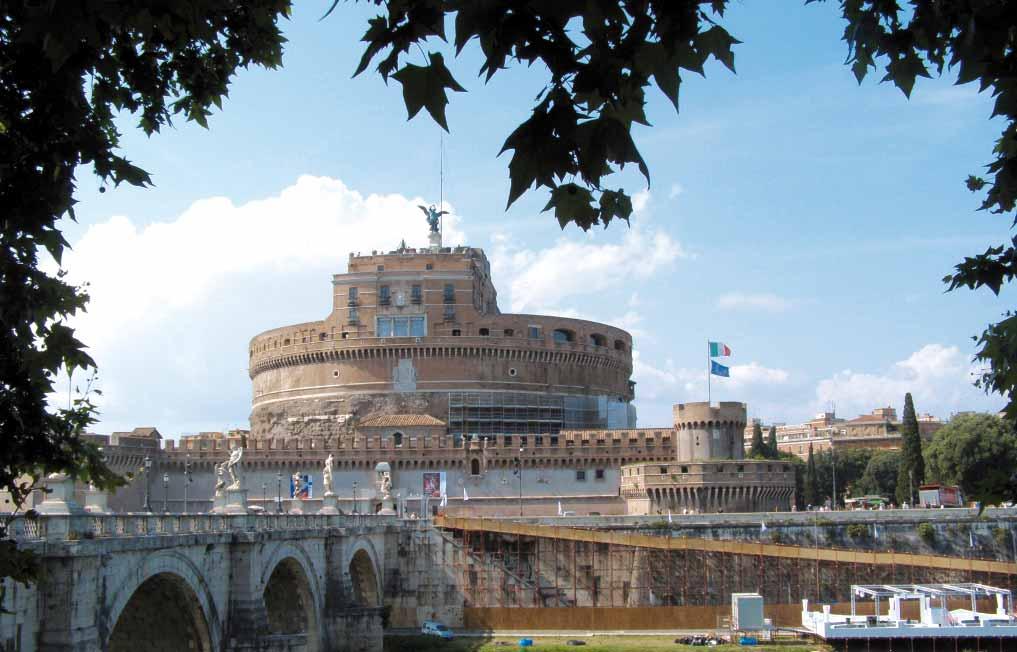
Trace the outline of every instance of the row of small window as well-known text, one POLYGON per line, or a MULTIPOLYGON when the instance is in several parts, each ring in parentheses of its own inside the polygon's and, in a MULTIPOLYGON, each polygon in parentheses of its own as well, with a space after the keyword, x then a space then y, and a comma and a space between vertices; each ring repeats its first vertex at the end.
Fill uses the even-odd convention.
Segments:
MULTIPOLYGON (((587 471, 584 469, 577 469, 576 472, 576 481, 587 481, 587 471)), ((605 469, 599 468, 594 470, 594 480, 605 480, 605 469)))
MULTIPOLYGON (((379 295, 378 297, 380 305, 389 305, 391 302, 391 288, 387 284, 379 287, 379 295)), ((423 296, 422 286, 418 284, 411 285, 410 301, 414 304, 422 304, 423 296)), ((445 284, 443 292, 443 301, 446 303, 455 303, 455 289, 453 284, 445 284)), ((356 306, 359 298, 359 292, 357 287, 350 287, 348 290, 348 306, 356 306)))

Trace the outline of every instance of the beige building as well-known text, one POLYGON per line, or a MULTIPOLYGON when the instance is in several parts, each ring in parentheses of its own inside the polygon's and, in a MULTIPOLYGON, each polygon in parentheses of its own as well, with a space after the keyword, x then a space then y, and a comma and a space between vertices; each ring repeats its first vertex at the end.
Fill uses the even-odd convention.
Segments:
MULTIPOLYGON (((861 448, 896 449, 901 448, 900 428, 901 424, 893 407, 875 408, 871 413, 848 420, 837 418, 833 412, 822 413, 806 423, 777 426, 778 449, 782 452, 792 453, 802 458, 807 458, 810 444, 815 452, 831 449, 861 448)), ((918 415, 919 431, 924 440, 930 440, 934 433, 945 424, 940 420, 928 414, 918 415)), ((751 442, 751 432, 746 440, 751 442)))

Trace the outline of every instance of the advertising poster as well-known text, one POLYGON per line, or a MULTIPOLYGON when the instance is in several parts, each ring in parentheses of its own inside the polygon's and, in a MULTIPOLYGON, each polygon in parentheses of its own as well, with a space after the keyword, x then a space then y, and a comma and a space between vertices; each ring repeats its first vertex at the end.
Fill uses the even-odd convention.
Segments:
POLYGON ((446 472, 427 472, 423 473, 423 487, 422 491, 423 495, 433 498, 439 498, 446 493, 446 472))
POLYGON ((296 499, 300 500, 313 498, 313 479, 307 474, 295 474, 291 476, 290 487, 290 497, 296 499))

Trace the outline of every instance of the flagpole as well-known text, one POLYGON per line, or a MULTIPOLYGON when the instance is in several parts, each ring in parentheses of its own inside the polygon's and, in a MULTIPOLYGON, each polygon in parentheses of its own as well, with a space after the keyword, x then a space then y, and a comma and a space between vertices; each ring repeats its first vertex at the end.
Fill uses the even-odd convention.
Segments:
POLYGON ((712 366, 711 364, 712 360, 710 356, 710 344, 708 339, 707 352, 708 350, 708 363, 707 367, 708 385, 708 405, 712 404, 712 381, 711 377, 712 373, 712 366))

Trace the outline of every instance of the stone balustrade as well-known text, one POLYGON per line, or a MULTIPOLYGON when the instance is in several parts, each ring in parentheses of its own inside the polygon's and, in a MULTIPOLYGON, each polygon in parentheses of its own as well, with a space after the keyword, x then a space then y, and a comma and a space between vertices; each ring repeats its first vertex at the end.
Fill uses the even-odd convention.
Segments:
POLYGON ((322 530, 332 528, 358 530, 371 526, 395 525, 403 519, 390 515, 358 515, 270 513, 230 514, 168 514, 131 513, 127 514, 98 514, 42 515, 35 518, 17 518, 11 524, 14 540, 26 542, 37 541, 72 540, 163 535, 210 534, 235 532, 239 531, 258 532, 307 530, 322 530))

